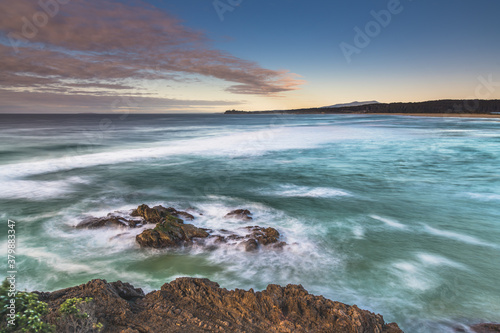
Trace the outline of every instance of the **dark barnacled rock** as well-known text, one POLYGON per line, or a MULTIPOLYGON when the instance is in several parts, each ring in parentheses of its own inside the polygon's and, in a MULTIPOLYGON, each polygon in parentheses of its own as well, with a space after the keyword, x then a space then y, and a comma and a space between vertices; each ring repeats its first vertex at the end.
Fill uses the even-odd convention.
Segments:
POLYGON ((225 218, 234 218, 244 220, 252 220, 252 218, 253 217, 249 216, 253 214, 248 210, 244 209, 236 209, 238 210, 234 210, 225 215, 225 218))
POLYGON ((127 283, 118 282, 108 283, 104 280, 94 280, 82 285, 52 292, 38 292, 39 300, 48 303, 49 313, 45 319, 50 323, 55 324, 60 316, 58 308, 68 298, 93 298, 95 320, 103 324, 103 333, 137 332, 245 332, 249 333, 266 332, 292 332, 296 333, 315 332, 348 333, 368 332, 389 333, 402 333, 396 323, 386 324, 382 316, 359 308, 310 294, 301 285, 289 285, 285 287, 270 285, 261 292, 222 289, 218 284, 207 279, 179 278, 174 281, 164 284, 161 289, 144 295, 141 289, 137 289, 127 283))

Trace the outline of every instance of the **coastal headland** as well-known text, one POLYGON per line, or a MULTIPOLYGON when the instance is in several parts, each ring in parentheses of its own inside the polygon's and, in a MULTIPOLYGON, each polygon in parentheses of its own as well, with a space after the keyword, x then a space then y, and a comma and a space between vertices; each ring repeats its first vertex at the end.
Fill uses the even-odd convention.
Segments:
POLYGON ((450 100, 442 100, 408 103, 377 103, 349 106, 308 108, 284 110, 252 111, 226 110, 224 114, 357 114, 390 115, 422 116, 431 117, 469 117, 492 118, 500 118, 500 100, 450 100))

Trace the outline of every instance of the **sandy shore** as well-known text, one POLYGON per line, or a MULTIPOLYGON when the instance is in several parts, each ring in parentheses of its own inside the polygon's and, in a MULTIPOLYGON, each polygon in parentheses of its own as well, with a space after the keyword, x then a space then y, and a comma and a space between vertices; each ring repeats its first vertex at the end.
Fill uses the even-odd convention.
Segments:
POLYGON ((347 114, 352 114, 375 115, 395 115, 406 116, 429 117, 447 117, 468 118, 500 118, 500 114, 460 114, 438 113, 440 114, 434 113, 416 113, 418 114, 412 113, 363 113, 359 112, 361 113, 344 113, 347 114))

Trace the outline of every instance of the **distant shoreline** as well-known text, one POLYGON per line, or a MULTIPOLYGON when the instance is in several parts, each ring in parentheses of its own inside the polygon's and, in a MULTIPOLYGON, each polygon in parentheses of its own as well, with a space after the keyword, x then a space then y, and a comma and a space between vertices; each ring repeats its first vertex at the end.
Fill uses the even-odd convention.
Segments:
POLYGON ((438 100, 421 102, 401 103, 403 102, 391 103, 376 103, 351 106, 329 107, 321 107, 283 110, 251 111, 228 110, 223 114, 339 114, 394 115, 419 116, 432 117, 463 117, 500 118, 500 100, 479 100, 438 100))
POLYGON ((440 113, 337 113, 339 114, 350 115, 354 114, 363 115, 391 115, 404 116, 427 117, 446 117, 467 118, 500 118, 500 114, 474 114, 470 113, 466 114, 440 113))

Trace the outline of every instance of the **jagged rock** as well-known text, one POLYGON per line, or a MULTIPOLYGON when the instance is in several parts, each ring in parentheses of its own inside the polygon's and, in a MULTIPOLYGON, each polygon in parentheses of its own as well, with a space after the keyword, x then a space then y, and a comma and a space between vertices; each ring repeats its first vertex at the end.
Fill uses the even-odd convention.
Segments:
POLYGON ((104 332, 118 332, 117 327, 121 327, 122 321, 126 321, 132 314, 133 305, 138 299, 146 297, 142 289, 136 289, 131 285, 120 281, 109 283, 104 280, 93 280, 85 284, 75 287, 60 290, 48 293, 46 292, 36 292, 39 296, 39 300, 43 301, 48 303, 50 311, 46 319, 49 323, 56 324, 59 316, 58 310, 61 304, 67 299, 76 297, 81 298, 90 297, 94 299, 95 313, 99 321, 105 325, 104 332))
POLYGON ((224 233, 213 235, 209 237, 214 239, 214 244, 223 244, 221 243, 237 244, 241 245, 248 252, 256 251, 260 246, 273 247, 271 248, 281 249, 287 244, 283 241, 279 241, 280 233, 275 229, 270 227, 266 228, 255 226, 247 226, 239 229, 249 233, 243 236, 239 234, 231 233, 224 229, 218 231, 224 233))
POLYGON ((225 215, 225 218, 235 218, 243 220, 250 220, 254 219, 249 215, 253 215, 252 214, 249 210, 243 209, 236 209, 238 210, 234 210, 225 215))
MULTIPOLYGON (((168 215, 168 213, 163 211, 159 209, 151 208, 147 205, 146 204, 142 204, 136 209, 131 213, 131 216, 138 216, 142 217, 146 221, 150 223, 159 223, 162 219, 164 217, 168 215)), ((156 207, 160 207, 162 206, 158 206, 156 207)))
POLYGON ((180 278, 162 286, 160 290, 144 295, 141 289, 136 289, 128 284, 119 282, 108 283, 104 280, 92 280, 86 284, 49 293, 38 293, 40 300, 48 303, 50 312, 47 318, 49 322, 55 322, 58 308, 66 299, 74 297, 92 297, 95 303, 97 320, 104 325, 103 333, 135 332, 245 332, 249 333, 266 332, 317 332, 350 333, 370 332, 385 333, 402 333, 396 323, 385 324, 382 316, 359 308, 309 294, 301 285, 289 285, 285 287, 270 285, 261 292, 221 289, 218 284, 207 279, 180 278))
POLYGON ((275 229, 270 227, 266 228, 263 228, 258 226, 250 226, 252 227, 247 227, 245 228, 252 232, 249 236, 246 237, 251 238, 252 238, 256 239, 259 244, 266 245, 277 243, 280 235, 278 231, 275 229))
POLYGON ((256 251, 258 248, 258 243, 255 239, 251 238, 253 239, 249 239, 242 242, 243 246, 245 247, 245 251, 250 252, 256 251))
MULTIPOLYGON (((127 219, 110 213, 107 217, 99 218, 88 218, 79 223, 76 228, 82 229, 83 228, 94 229, 111 226, 127 227, 134 228, 142 225, 146 223, 154 223, 157 225, 152 229, 146 229, 140 234, 136 236, 137 243, 143 247, 163 248, 172 247, 179 247, 192 244, 194 240, 210 237, 216 239, 207 247, 210 249, 216 248, 215 244, 227 243, 234 245, 241 244, 248 251, 255 251, 261 246, 271 246, 275 248, 281 248, 287 243, 279 241, 280 234, 275 228, 265 228, 257 226, 252 226, 239 228, 245 232, 234 233, 224 229, 220 230, 213 236, 214 230, 199 228, 191 224, 185 224, 182 218, 192 220, 195 216, 183 211, 178 211, 172 207, 166 208, 160 205, 150 208, 147 204, 142 204, 132 211, 131 216, 140 217, 142 220, 127 219)), ((227 214, 226 217, 233 217, 245 219, 251 219, 249 210, 238 209, 227 214)), ((115 239, 120 236, 118 235, 110 239, 115 239)))
POLYGON ((205 238, 209 236, 209 233, 202 229, 196 227, 190 224, 183 224, 182 220, 179 219, 172 216, 167 216, 162 222, 158 223, 154 229, 148 229, 136 236, 136 241, 143 247, 163 248, 170 247, 178 247, 189 244, 196 238, 205 238))
MULTIPOLYGON (((106 227, 127 227, 134 228, 145 223, 159 223, 169 216, 177 217, 181 217, 188 220, 193 220, 195 216, 183 211, 178 211, 171 207, 167 208, 160 205, 150 208, 148 205, 142 204, 132 211, 131 216, 137 217, 141 217, 144 221, 139 221, 132 219, 127 219, 120 216, 117 216, 110 213, 105 217, 98 218, 92 217, 87 218, 80 222, 76 227, 78 229, 96 229, 106 227)), ((183 223, 183 219, 179 219, 177 223, 183 223)))
POLYGON ((86 218, 76 225, 76 229, 95 229, 107 227, 127 227, 134 228, 140 223, 137 221, 131 220, 109 214, 108 216, 99 218, 91 217, 86 218))
POLYGON ((172 215, 176 217, 179 217, 185 220, 193 220, 194 216, 191 214, 184 211, 179 211, 172 207, 170 207, 166 208, 160 205, 158 206, 153 207, 153 209, 157 210, 162 214, 164 214, 162 216, 172 215))
POLYGON ((191 214, 184 211, 176 211, 176 216, 181 218, 185 220, 190 220, 190 221, 194 220, 194 216, 191 214))

